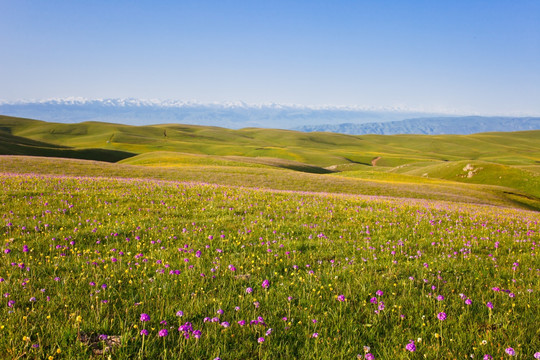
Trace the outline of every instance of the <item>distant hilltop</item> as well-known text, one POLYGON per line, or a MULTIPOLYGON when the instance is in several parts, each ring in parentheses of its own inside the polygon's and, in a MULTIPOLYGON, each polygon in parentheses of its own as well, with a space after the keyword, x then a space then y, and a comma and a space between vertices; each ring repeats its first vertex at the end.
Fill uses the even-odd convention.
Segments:
POLYGON ((96 121, 136 125, 164 124, 169 123, 214 126, 236 129, 251 127, 288 129, 306 132, 330 132, 359 135, 366 134, 468 134, 481 132, 535 130, 540 128, 540 117, 505 117, 459 116, 453 114, 430 113, 404 108, 368 108, 340 106, 314 106, 270 104, 247 104, 243 102, 217 103, 202 103, 190 101, 168 100, 110 99, 62 98, 58 99, 28 101, 0 102, 0 114, 11 116, 63 123, 74 123, 88 121, 96 121))
POLYGON ((470 134, 488 132, 507 132, 533 130, 540 130, 540 117, 492 117, 468 116, 466 117, 449 117, 417 118, 398 121, 365 123, 361 124, 348 123, 317 125, 308 125, 295 128, 299 131, 310 132, 331 132, 355 135, 376 134, 384 135, 407 134, 444 135, 445 134, 470 134))

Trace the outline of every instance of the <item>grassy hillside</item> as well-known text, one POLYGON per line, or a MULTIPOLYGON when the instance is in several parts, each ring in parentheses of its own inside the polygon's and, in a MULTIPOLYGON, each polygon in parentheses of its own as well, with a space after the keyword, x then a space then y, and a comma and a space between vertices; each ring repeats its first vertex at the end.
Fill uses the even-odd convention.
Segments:
POLYGON ((471 203, 512 207, 535 210, 540 209, 540 201, 518 190, 499 186, 470 184, 465 184, 444 180, 409 177, 415 181, 397 181, 393 179, 388 180, 383 176, 370 179, 346 177, 339 173, 330 175, 301 172, 282 168, 208 165, 189 165, 168 167, 156 166, 143 166, 123 164, 108 164, 103 162, 68 159, 50 159, 39 157, 0 156, 0 173, 25 173, 80 176, 96 176, 147 179, 158 179, 267 189, 377 196, 381 196, 416 199, 443 200, 462 203, 471 203))
POLYGON ((273 187, 280 189, 361 193, 395 196, 405 196, 454 200, 464 197, 477 202, 486 197, 490 203, 508 204, 540 209, 540 182, 538 169, 540 162, 540 131, 433 136, 411 135, 382 136, 378 135, 355 136, 330 133, 305 133, 285 130, 249 128, 238 130, 201 126, 170 124, 147 126, 133 126, 94 122, 63 124, 0 116, 0 152, 7 155, 33 155, 101 160, 155 168, 162 167, 172 171, 177 167, 181 178, 192 181, 214 181, 233 185, 273 187), (321 180, 305 179, 306 173, 319 174, 321 180), (244 180, 234 179, 241 173, 244 180), (468 194, 473 187, 476 195, 468 194), (283 169, 294 170, 284 174, 283 169), (498 200, 490 199, 495 193, 498 200))
MULTIPOLYGON (((423 176, 451 180, 468 183, 500 185, 522 190, 535 196, 540 197, 540 174, 523 168, 483 161, 467 161, 459 161, 442 164, 436 164, 413 170, 404 172, 404 174, 410 175, 423 176)), ((402 171, 408 168, 402 167, 402 171)))
POLYGON ((396 166, 426 160, 440 161, 475 160, 494 161, 510 165, 533 165, 540 163, 540 148, 537 144, 540 139, 540 131, 533 131, 510 133, 490 133, 461 136, 457 135, 433 136, 409 135, 381 136, 373 135, 357 136, 329 133, 306 133, 284 130, 250 128, 238 130, 202 126, 182 125, 133 126, 93 122, 73 124, 58 124, 6 117, 0 117, 0 128, 9 129, 11 134, 62 146, 105 148, 140 153, 152 151, 170 151, 200 154, 226 156, 269 157, 296 161, 312 165, 325 167, 352 163, 371 164, 371 160, 376 157, 382 157, 377 166, 396 166))
POLYGON ((109 162, 116 162, 135 155, 135 154, 120 150, 97 148, 89 148, 71 147, 56 143, 50 143, 40 140, 36 140, 32 138, 14 135, 13 132, 14 128, 38 128, 42 125, 40 121, 31 120, 0 117, 0 155, 16 155, 39 156, 95 160, 109 162))

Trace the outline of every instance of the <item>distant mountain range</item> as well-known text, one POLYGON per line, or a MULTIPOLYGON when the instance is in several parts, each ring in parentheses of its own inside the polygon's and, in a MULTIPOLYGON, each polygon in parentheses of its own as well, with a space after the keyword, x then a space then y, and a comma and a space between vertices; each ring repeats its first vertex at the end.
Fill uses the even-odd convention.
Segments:
POLYGON ((374 134, 386 135, 403 134, 424 134, 429 135, 452 134, 469 134, 487 132, 506 132, 530 130, 540 130, 540 117, 491 117, 470 116, 466 117, 449 117, 417 118, 398 121, 365 123, 361 124, 349 123, 318 125, 310 125, 298 127, 295 130, 307 132, 329 132, 349 134, 353 135, 374 134))
POLYGON ((241 102, 209 104, 171 100, 106 99, 64 98, 36 101, 0 102, 0 114, 11 116, 36 119, 52 122, 67 123, 76 123, 86 121, 97 121, 136 125, 164 124, 169 123, 216 126, 234 129, 252 127, 289 129, 307 132, 330 132, 359 135, 366 134, 467 134, 482 132, 531 130, 540 129, 540 117, 509 117, 453 116, 421 112, 398 108, 378 109, 368 109, 353 107, 284 105, 274 104, 252 105, 241 102))
POLYGON ((441 115, 396 108, 378 109, 368 109, 353 107, 285 105, 273 104, 253 105, 240 102, 214 104, 168 100, 164 101, 132 99, 99 99, 67 98, 36 101, 0 102, 0 114, 11 116, 36 119, 52 122, 69 123, 88 121, 98 121, 137 125, 175 123, 224 127, 232 129, 252 127, 291 129, 298 126, 332 124, 347 122, 352 123, 381 122, 399 120, 413 117, 441 115))

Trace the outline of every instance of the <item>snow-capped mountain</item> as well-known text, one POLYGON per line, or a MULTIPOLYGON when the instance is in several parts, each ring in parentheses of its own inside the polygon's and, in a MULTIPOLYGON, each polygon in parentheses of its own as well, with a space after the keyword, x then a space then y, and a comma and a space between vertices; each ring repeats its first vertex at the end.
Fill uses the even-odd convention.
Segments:
POLYGON ((88 121, 98 121, 137 125, 175 123, 226 127, 234 129, 248 127, 276 128, 291 129, 308 132, 315 131, 324 131, 353 134, 464 134, 493 131, 512 131, 540 129, 540 118, 526 117, 503 117, 457 116, 451 113, 437 114, 402 108, 366 108, 346 106, 312 106, 273 104, 248 104, 240 101, 223 103, 202 103, 194 101, 143 99, 128 98, 116 99, 90 99, 73 97, 68 98, 26 101, 0 102, 0 114, 56 122, 70 123, 88 121))
POLYGON ((247 104, 243 102, 211 103, 202 103, 194 101, 166 100, 144 100, 131 98, 117 99, 62 98, 45 100, 0 102, 0 114, 56 122, 100 121, 138 125, 148 124, 179 123, 216 126, 231 128, 256 127, 289 129, 306 125, 317 125, 348 122, 352 123, 383 122, 421 116, 430 115, 421 112, 397 108, 379 109, 354 107, 285 105, 279 104, 247 104))

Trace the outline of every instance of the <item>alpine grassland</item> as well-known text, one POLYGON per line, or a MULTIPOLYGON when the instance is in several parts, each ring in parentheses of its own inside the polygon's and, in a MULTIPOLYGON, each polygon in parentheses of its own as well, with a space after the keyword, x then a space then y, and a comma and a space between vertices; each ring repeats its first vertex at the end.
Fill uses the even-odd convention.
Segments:
POLYGON ((458 359, 540 359, 540 263, 537 256, 540 239, 540 131, 437 136, 357 136, 252 128, 236 130, 190 125, 129 126, 94 122, 63 124, 0 116, 0 295, 0 359, 458 359))
MULTIPOLYGON (((39 166, 30 159, 16 158, 20 172, 2 170, 0 200, 2 248, 0 267, 0 288, 3 300, 0 316, 0 357, 12 359, 378 359, 531 359, 540 357, 540 314, 538 245, 540 228, 538 212, 508 207, 433 200, 259 189, 238 186, 111 176, 114 170, 106 167, 88 175, 39 174, 39 166)), ((141 169, 124 165, 136 175, 141 169)), ((292 178, 292 170, 277 170, 292 178)))
MULTIPOLYGON (((423 135, 366 135, 358 136, 330 133, 306 133, 288 130, 249 128, 234 130, 216 127, 174 124, 135 126, 97 122, 88 122, 68 124, 46 122, 0 115, 0 155, 40 156, 90 160, 114 163, 113 170, 121 165, 138 165, 130 168, 144 177, 204 182, 285 190, 321 191, 449 200, 500 205, 540 210, 540 131, 429 136, 423 135), (290 169, 293 173, 280 171, 290 169)), ((65 162, 61 172, 41 166, 44 172, 73 174, 65 162)), ((128 167, 121 167, 116 172, 129 172, 128 167)), ((11 171, 12 165, 7 165, 3 171, 11 171)), ((26 171, 25 166, 14 168, 26 171)), ((3 162, 13 162, 4 158, 3 162)))

